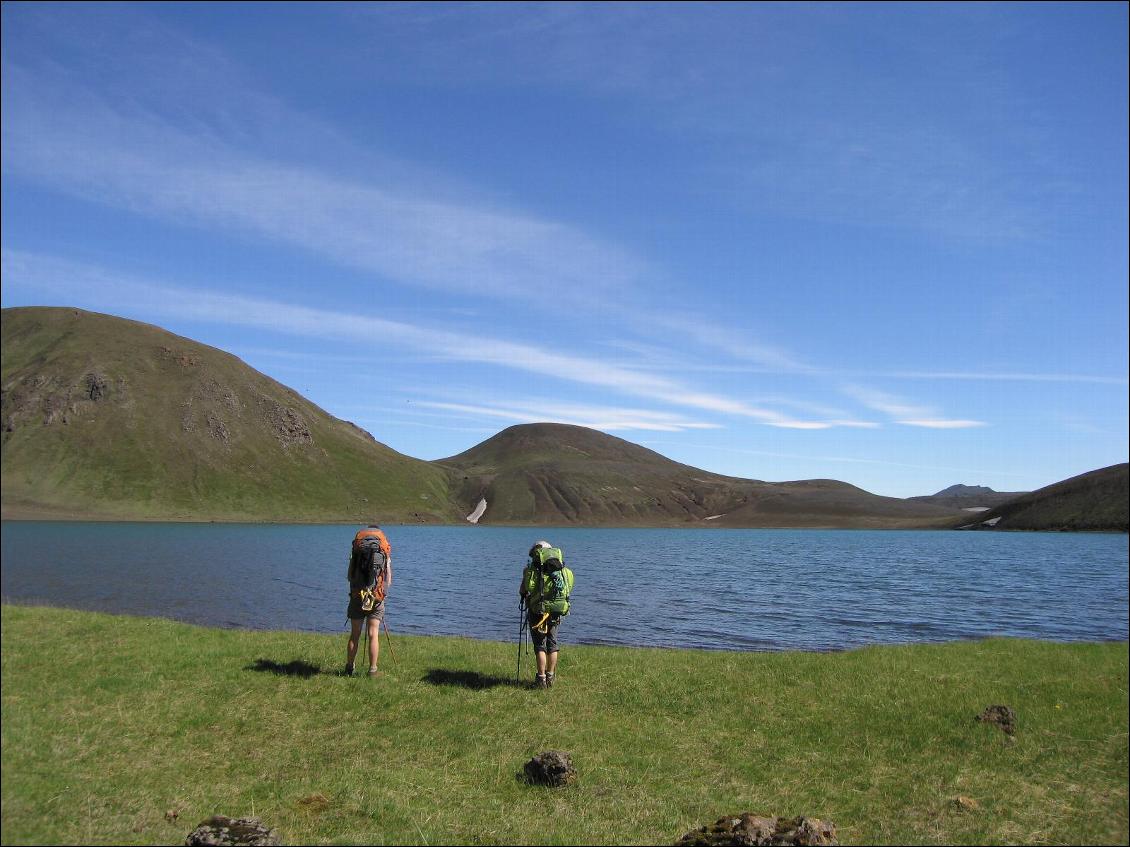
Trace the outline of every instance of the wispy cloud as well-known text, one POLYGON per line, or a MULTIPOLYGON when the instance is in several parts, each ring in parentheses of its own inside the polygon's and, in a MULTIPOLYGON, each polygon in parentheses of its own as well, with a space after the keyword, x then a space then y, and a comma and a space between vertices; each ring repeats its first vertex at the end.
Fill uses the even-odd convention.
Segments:
POLYGON ((712 450, 736 454, 805 461, 888 466, 922 470, 941 471, 965 474, 980 478, 985 476, 1012 477, 1031 480, 1037 478, 1030 474, 980 468, 967 468, 952 466, 937 466, 849 456, 825 455, 810 455, 749 449, 727 445, 694 444, 690 445, 683 442, 665 442, 653 439, 644 443, 651 445, 673 444, 683 448, 693 447, 697 449, 712 450))
POLYGON ((3 171, 82 198, 182 224, 245 232, 307 250, 342 265, 378 274, 396 282, 482 296, 564 300, 599 300, 601 292, 632 284, 648 267, 641 259, 563 223, 487 204, 459 203, 396 186, 334 176, 311 168, 246 155, 210 131, 190 131, 148 110, 112 104, 70 78, 51 86, 23 68, 6 63, 3 135, 3 171))
POLYGON ((1077 200, 1069 165, 1052 156, 1047 139, 1031 129, 1036 106, 1024 99, 1024 90, 1000 68, 994 36, 1003 24, 1000 11, 967 8, 909 10, 897 21, 868 9, 825 7, 816 15, 799 15, 787 7, 716 4, 689 15, 678 5, 602 4, 593 7, 553 4, 465 5, 439 14, 405 15, 400 7, 375 7, 379 27, 361 24, 371 37, 390 40, 387 74, 420 73, 436 83, 456 84, 468 79, 502 85, 570 88, 631 104, 627 113, 674 137, 686 134, 706 151, 690 180, 743 207, 801 219, 888 230, 910 230, 940 238, 971 241, 1024 239, 1049 225, 1041 200, 1077 200), (944 52, 935 50, 921 32, 936 26, 959 33, 944 52), (906 87, 871 77, 875 61, 904 69, 906 87), (961 100, 963 121, 945 121, 925 102, 961 100), (860 62, 844 33, 865 31, 873 62, 860 62), (396 39, 412 43, 412 56, 404 55, 396 39))
POLYGON ((974 420, 950 419, 906 419, 904 420, 896 420, 895 422, 903 425, 937 429, 959 429, 980 427, 985 426, 985 422, 974 420))
MULTIPOLYGON (((398 284, 443 290, 473 297, 584 306, 585 310, 606 309, 641 333, 669 338, 776 372, 802 373, 814 370, 787 350, 731 331, 716 321, 649 308, 640 283, 660 272, 637 255, 570 225, 486 202, 443 200, 432 179, 427 186, 398 179, 351 179, 308 166, 252 155, 229 141, 220 118, 183 124, 130 100, 112 102, 55 69, 37 73, 5 61, 5 119, 3 127, 3 165, 5 173, 95 202, 181 225, 248 234, 311 252, 342 266, 359 269, 398 284)), ((253 104, 253 130, 281 122, 252 92, 240 92, 234 99, 253 104)), ((300 121, 302 133, 323 139, 332 135, 313 121, 300 121)), ((220 58, 187 50, 214 72, 220 58)))
MULTIPOLYGON (((2 255, 5 286, 22 286, 73 300, 95 298, 99 308, 133 309, 140 303, 149 314, 247 326, 294 335, 324 338, 350 337, 359 340, 381 337, 403 353, 409 350, 436 360, 475 363, 518 370, 612 390, 674 406, 749 419, 778 429, 821 430, 836 428, 877 428, 877 422, 858 419, 822 404, 772 397, 756 404, 696 388, 655 372, 614 365, 604 360, 568 354, 518 342, 449 331, 398 321, 181 287, 126 276, 102 268, 5 248, 2 255), (783 410, 790 408, 803 412, 800 416, 783 410)), ((983 426, 981 421, 943 417, 930 407, 912 404, 887 393, 850 383, 840 389, 870 409, 888 415, 896 424, 935 429, 956 429, 983 426)), ((655 429, 677 425, 675 421, 622 416, 609 418, 590 409, 579 412, 575 409, 558 411, 559 418, 603 429, 621 428, 655 429)), ((508 414, 533 415, 533 410, 510 407, 508 414)), ((679 428, 695 428, 684 421, 679 428)))
POLYGON ((857 369, 851 370, 825 366, 809 365, 794 369, 786 365, 775 367, 767 362, 763 364, 747 364, 728 361, 707 361, 672 354, 668 347, 615 338, 609 345, 633 355, 632 366, 641 369, 656 369, 674 372, 688 372, 708 371, 720 373, 791 373, 816 377, 864 379, 894 379, 944 381, 1033 382, 1088 384, 1126 386, 1130 381, 1127 377, 1098 374, 1058 373, 1039 373, 1008 371, 952 371, 857 369))
POLYGON ((747 334, 740 334, 713 320, 690 314, 676 314, 648 310, 636 315, 637 323, 644 324, 652 330, 659 329, 674 349, 684 349, 690 344, 722 352, 733 360, 754 363, 766 371, 780 373, 812 373, 816 369, 798 359, 791 351, 750 338, 747 334))
POLYGON ((875 372, 870 375, 897 378, 932 380, 1004 381, 1029 382, 1046 382, 1087 383, 1117 385, 1126 385, 1130 383, 1127 377, 1118 377, 1099 375, 1048 373, 1037 373, 977 371, 967 372, 943 371, 939 372, 927 371, 896 371, 883 373, 875 372))
POLYGON ((951 419, 939 416, 935 409, 910 403, 903 399, 888 393, 856 384, 841 385, 842 393, 852 397, 868 408, 888 415, 894 422, 902 425, 936 429, 959 429, 985 426, 984 422, 965 419, 951 419))
POLYGON ((267 300, 186 288, 121 275, 102 268, 5 248, 2 254, 2 271, 6 286, 20 286, 107 308, 135 314, 139 304, 146 314, 251 327, 293 335, 339 340, 350 339, 363 343, 379 337, 387 343, 428 353, 450 361, 490 365, 612 390, 674 406, 739 416, 779 428, 822 429, 842 424, 831 421, 805 421, 773 409, 752 405, 726 396, 697 390, 664 376, 614 366, 600 360, 557 352, 529 344, 438 329, 364 315, 312 308, 267 300))
POLYGON ((689 420, 680 415, 660 411, 630 408, 600 407, 577 405, 560 405, 549 402, 512 402, 484 405, 429 401, 417 401, 412 405, 450 411, 472 416, 498 418, 521 423, 552 422, 577 425, 607 431, 640 430, 673 432, 721 428, 720 424, 689 420))
POLYGON ((883 413, 893 418, 928 418, 932 416, 932 411, 924 407, 913 405, 891 394, 859 385, 851 384, 842 387, 843 392, 869 408, 883 413))

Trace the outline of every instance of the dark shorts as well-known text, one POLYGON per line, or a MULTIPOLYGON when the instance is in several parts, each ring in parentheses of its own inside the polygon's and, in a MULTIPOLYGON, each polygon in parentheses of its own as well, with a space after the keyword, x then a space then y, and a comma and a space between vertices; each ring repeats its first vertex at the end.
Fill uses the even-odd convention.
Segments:
POLYGON ((372 618, 379 621, 383 620, 385 604, 384 601, 377 601, 371 612, 366 613, 362 610, 360 597, 355 593, 351 595, 347 611, 347 617, 351 620, 366 620, 372 618))
POLYGON ((561 620, 561 616, 551 616, 546 625, 546 632, 539 632, 534 626, 541 616, 530 616, 529 623, 529 629, 535 652, 558 653, 557 630, 561 620))

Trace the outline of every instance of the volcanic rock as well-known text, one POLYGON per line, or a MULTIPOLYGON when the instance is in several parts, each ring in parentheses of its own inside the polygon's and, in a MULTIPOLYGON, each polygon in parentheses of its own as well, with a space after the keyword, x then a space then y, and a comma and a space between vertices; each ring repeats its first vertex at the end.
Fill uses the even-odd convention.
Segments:
POLYGON ((676 843, 682 847, 720 847, 725 844, 737 847, 760 847, 764 845, 838 845, 834 823, 804 816, 790 818, 744 813, 740 815, 720 818, 713 824, 687 833, 676 843))
POLYGON ((230 845, 234 847, 272 847, 281 844, 274 829, 266 828, 259 819, 254 817, 234 819, 221 815, 216 815, 202 823, 186 837, 186 847, 212 847, 216 845, 230 845))
POLYGON ((531 784, 546 785, 552 787, 562 787, 575 780, 577 775, 570 754, 562 751, 547 751, 535 756, 524 765, 524 776, 526 781, 531 784))
POLYGON ((1016 725, 1016 716, 1014 710, 1006 705, 990 705, 979 715, 975 719, 979 722, 995 723, 1008 735, 1014 734, 1016 725))

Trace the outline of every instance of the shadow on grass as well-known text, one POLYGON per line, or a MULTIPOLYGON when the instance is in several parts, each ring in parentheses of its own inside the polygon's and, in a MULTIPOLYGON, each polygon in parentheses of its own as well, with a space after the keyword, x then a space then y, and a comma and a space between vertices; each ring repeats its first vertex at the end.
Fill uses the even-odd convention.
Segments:
POLYGON ((515 684, 513 678, 494 675, 487 675, 474 671, 456 671, 441 669, 430 669, 423 678, 424 681, 434 685, 458 686, 474 690, 478 690, 501 686, 511 686, 515 684))
POLYGON ((321 668, 308 662, 296 659, 284 664, 268 659, 260 658, 250 665, 246 666, 243 670, 272 673, 279 675, 293 676, 308 679, 323 672, 321 668))

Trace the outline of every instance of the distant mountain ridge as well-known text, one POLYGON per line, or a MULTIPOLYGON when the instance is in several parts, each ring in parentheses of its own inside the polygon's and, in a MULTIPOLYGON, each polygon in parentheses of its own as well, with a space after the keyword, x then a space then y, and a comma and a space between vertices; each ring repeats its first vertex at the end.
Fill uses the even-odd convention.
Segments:
POLYGON ((931 496, 935 497, 960 496, 971 495, 976 496, 989 495, 997 493, 992 488, 984 486, 972 486, 961 484, 955 484, 931 496))
MULTIPOLYGON (((877 496, 844 482, 826 479, 772 482, 725 476, 681 464, 640 445, 585 427, 548 423, 515 425, 455 456, 429 463, 396 452, 353 424, 337 418, 229 354, 147 324, 70 308, 3 309, 0 399, 2 474, 0 506, 5 518, 297 521, 479 523, 524 525, 762 527, 945 528, 970 523, 958 502, 961 497, 1014 497, 979 487, 954 486, 932 497, 903 499, 877 496)), ((1120 498, 1105 474, 1072 488, 1098 520, 1061 519, 1056 528, 1126 526, 1125 464, 1120 498)), ((1028 518, 1002 512, 998 524, 1022 527, 1028 518)))
POLYGON ((932 495, 909 497, 914 501, 931 503, 957 509, 971 509, 978 508, 987 509, 1009 501, 1028 492, 997 492, 991 488, 984 486, 972 486, 960 484, 955 484, 932 495))
POLYGON ((739 527, 778 526, 927 527, 948 526, 956 515, 952 509, 873 495, 847 483, 828 479, 775 483, 719 475, 679 463, 631 442, 583 427, 551 423, 514 425, 461 454, 436 461, 459 477, 455 484, 467 512, 484 503, 483 522, 513 524, 544 523, 599 525, 684 526, 688 524, 739 527))

